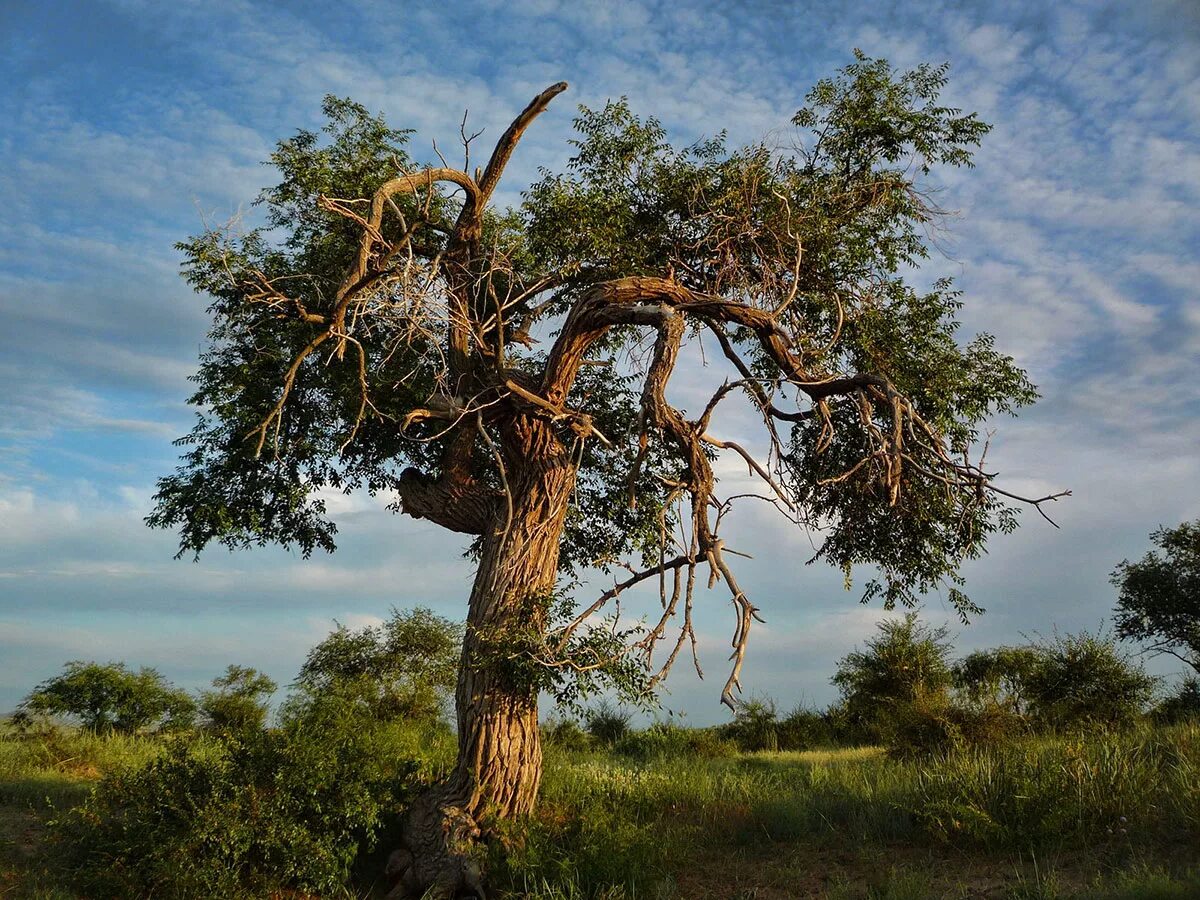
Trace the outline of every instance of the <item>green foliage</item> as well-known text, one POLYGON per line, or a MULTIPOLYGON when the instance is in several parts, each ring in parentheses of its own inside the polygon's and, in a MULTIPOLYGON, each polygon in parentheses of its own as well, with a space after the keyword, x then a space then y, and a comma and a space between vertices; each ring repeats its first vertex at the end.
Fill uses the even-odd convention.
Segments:
POLYGON ((973 652, 955 664, 952 670, 954 685, 960 696, 974 707, 983 709, 997 707, 1009 710, 1017 715, 1024 714, 1026 703, 1026 682, 1039 663, 1040 655, 1037 648, 1029 646, 1003 646, 997 648, 973 652))
POLYGON ((918 702, 939 705, 948 692, 952 679, 948 657, 951 649, 948 629, 944 626, 934 628, 920 621, 914 611, 899 619, 885 620, 876 625, 879 635, 867 641, 864 649, 851 652, 839 662, 832 681, 842 692, 848 717, 886 739, 892 726, 894 711, 903 704, 918 702))
POLYGON ((722 728, 723 735, 734 742, 741 750, 749 752, 764 751, 775 751, 780 749, 778 716, 775 703, 770 697, 753 697, 739 704, 732 722, 722 728))
POLYGON ((839 721, 839 707, 833 707, 822 711, 799 705, 779 721, 776 726, 779 751, 801 751, 819 748, 829 748, 852 742, 839 721))
POLYGON ((644 730, 628 732, 616 742, 612 750, 620 756, 644 762, 651 760, 693 756, 711 759, 737 756, 739 748, 735 742, 726 737, 721 729, 712 728, 698 729, 686 728, 668 720, 657 722, 644 730))
POLYGON ((352 630, 341 625, 309 653, 297 679, 296 685, 313 696, 335 694, 365 706, 371 715, 381 719, 404 718, 417 721, 434 721, 444 715, 452 699, 457 678, 459 656, 462 639, 462 626, 435 614, 427 608, 418 607, 406 612, 393 609, 391 617, 381 625, 352 630))
MULTIPOLYGON (((782 304, 778 325, 812 373, 866 373, 888 380, 957 459, 990 416, 1026 405, 1037 396, 1025 374, 984 335, 959 342, 957 314, 962 300, 947 282, 919 292, 903 280, 927 253, 926 232, 935 216, 917 180, 936 166, 966 166, 989 126, 971 114, 939 104, 947 67, 922 65, 906 73, 859 53, 837 77, 820 82, 794 117, 796 153, 762 143, 730 150, 722 135, 684 147, 673 147, 658 119, 638 117, 624 99, 579 112, 574 154, 562 173, 543 172, 516 210, 486 212, 461 250, 488 273, 486 291, 499 297, 537 281, 553 285, 553 294, 516 300, 504 315, 516 324, 538 303, 539 315, 556 316, 602 281, 629 275, 669 278, 689 290, 759 312, 782 304)), ((435 479, 443 469, 448 429, 416 425, 409 441, 396 424, 440 392, 444 339, 405 312, 406 297, 366 303, 347 352, 306 357, 261 455, 251 433, 275 409, 291 362, 317 333, 311 317, 330 314, 340 279, 350 270, 358 226, 321 197, 358 203, 389 177, 416 167, 406 153, 407 136, 351 101, 327 98, 325 138, 305 130, 279 144, 271 159, 282 180, 259 196, 269 227, 238 236, 215 230, 180 244, 189 283, 212 299, 213 327, 191 401, 203 411, 177 472, 161 480, 150 525, 180 528, 181 552, 198 551, 214 540, 235 548, 273 542, 332 550, 336 531, 318 491, 395 488, 406 463, 435 479)), ((1012 509, 908 463, 899 495, 884 487, 886 462, 871 446, 875 435, 891 431, 890 409, 863 409, 852 390, 821 403, 837 427, 812 414, 780 434, 786 449, 781 480, 805 519, 829 524, 819 556, 847 572, 871 564, 881 573, 864 591, 889 607, 950 582, 949 598, 965 615, 975 609, 958 587, 958 566, 980 553, 987 535, 1016 525, 1012 509)), ((566 400, 614 442, 611 452, 586 441, 560 556, 562 571, 609 566, 626 554, 654 558, 661 533, 672 533, 668 483, 685 481, 686 453, 639 424, 640 387, 619 364, 642 337, 636 328, 615 328, 591 350, 614 367, 584 372, 566 400)), ((381 236, 388 243, 411 230, 413 257, 430 267, 429 284, 444 284, 463 275, 443 253, 459 201, 432 185, 395 196, 381 236)), ((537 376, 547 357, 512 337, 499 355, 479 346, 470 363, 482 392, 490 396, 512 371, 537 376)), ((795 376, 781 372, 751 328, 731 323, 720 330, 757 380, 774 392, 795 376)), ((493 454, 472 433, 471 474, 480 484, 499 485, 493 454)), ((463 290, 485 306, 479 285, 463 290)))
POLYGON ((174 740, 149 765, 110 772, 83 806, 59 818, 57 832, 84 889, 96 896, 259 897, 286 890, 341 897, 357 854, 370 848, 385 816, 396 809, 414 785, 418 762, 393 753, 395 726, 385 725, 334 695, 296 700, 284 706, 278 730, 246 731, 224 739, 174 740))
POLYGON ((567 753, 577 753, 587 751, 591 746, 591 736, 575 719, 567 717, 553 717, 540 724, 540 729, 543 742, 546 746, 550 746, 567 753))
POLYGON ((1138 562, 1123 561, 1112 574, 1112 582, 1120 591, 1115 613, 1117 632, 1121 638, 1147 642, 1151 650, 1174 655, 1200 673, 1200 520, 1170 529, 1161 528, 1151 534, 1151 539, 1161 552, 1150 551, 1138 562))
MULTIPOLYGON (((240 234, 217 228, 177 245, 184 257, 184 277, 198 291, 210 297, 214 323, 194 381, 199 386, 190 401, 202 411, 192 432, 176 443, 189 448, 177 473, 160 481, 149 525, 181 528, 181 555, 216 540, 234 549, 269 543, 298 544, 306 556, 317 548, 333 550, 336 527, 315 492, 321 488, 377 490, 393 486, 398 473, 388 465, 394 457, 423 463, 437 448, 403 440, 397 429, 372 418, 360 431, 361 441, 345 444, 359 412, 360 380, 356 364, 328 365, 313 358, 297 374, 296 385, 268 452, 258 455, 255 441, 247 437, 274 405, 290 361, 312 338, 310 325, 265 304, 246 303, 246 295, 280 279, 295 304, 313 314, 326 314, 357 249, 358 226, 319 202, 321 196, 352 199, 366 197, 388 178, 410 169, 412 162, 405 149, 408 132, 395 130, 355 102, 330 96, 324 100, 325 138, 305 130, 278 144, 269 161, 283 178, 258 196, 268 227, 240 234), (270 243, 275 234, 284 236, 280 245, 270 243)), ((391 416, 425 400, 433 391, 429 361, 394 348, 388 359, 407 375, 398 383, 389 368, 371 365, 366 372, 369 388, 379 388, 376 404, 382 416, 391 416)), ((435 192, 428 199, 407 194, 394 199, 405 216, 418 220, 425 199, 429 216, 439 216, 448 202, 435 192)), ((394 239, 403 227, 396 218, 387 220, 384 236, 394 239)))
POLYGON ((1083 632, 1059 636, 1038 646, 1039 661, 1026 678, 1026 689, 1032 715, 1043 723, 1056 727, 1089 726, 1126 726, 1132 724, 1146 708, 1154 692, 1155 680, 1116 646, 1112 638, 1100 632, 1083 632))
POLYGON ((606 701, 602 701, 586 713, 586 724, 588 733, 600 744, 607 747, 612 747, 628 733, 631 713, 606 701))
POLYGON ((110 731, 129 733, 147 729, 176 729, 189 727, 195 718, 195 703, 186 692, 174 688, 154 669, 144 667, 135 672, 129 670, 124 663, 99 664, 94 662, 72 661, 65 664, 63 673, 41 683, 20 704, 17 716, 22 719, 39 715, 75 717, 86 728, 95 732, 110 731))
POLYGON ((1157 720, 1169 723, 1200 720, 1200 678, 1186 678, 1180 683, 1175 691, 1164 698, 1155 708, 1154 716, 1157 720))
POLYGON ((214 679, 212 683, 215 690, 202 692, 199 705, 206 727, 212 731, 226 733, 260 729, 264 725, 268 711, 267 701, 277 688, 276 683, 265 675, 252 668, 230 665, 225 674, 214 679))

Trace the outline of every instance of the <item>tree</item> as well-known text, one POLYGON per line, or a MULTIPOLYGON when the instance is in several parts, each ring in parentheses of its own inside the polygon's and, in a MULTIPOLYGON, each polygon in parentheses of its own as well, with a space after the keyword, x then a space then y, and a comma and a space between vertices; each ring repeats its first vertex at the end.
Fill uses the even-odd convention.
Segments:
POLYGON ((861 55, 837 77, 819 83, 794 119, 802 149, 785 153, 763 143, 730 151, 721 137, 673 147, 657 119, 636 117, 624 100, 579 112, 574 154, 563 174, 544 172, 515 209, 494 210, 490 201, 521 136, 566 84, 539 93, 501 136, 485 165, 471 169, 472 137, 464 136, 464 165, 419 165, 407 154, 407 136, 348 100, 327 99, 327 141, 306 130, 279 144, 271 159, 283 181, 259 195, 267 226, 244 234, 215 229, 181 244, 190 284, 210 297, 214 324, 192 399, 201 411, 181 468, 160 482, 150 524, 180 528, 182 554, 218 541, 235 548, 272 542, 333 550, 336 528, 322 499, 328 490, 385 492, 398 510, 468 536, 476 565, 455 696, 460 759, 450 777, 410 807, 394 866, 399 891, 451 893, 468 878, 475 836, 493 820, 522 815, 533 807, 542 768, 536 702, 540 689, 564 691, 579 678, 609 677, 628 689, 652 690, 695 638, 692 614, 696 578, 724 584, 735 611, 734 654, 721 699, 733 707, 756 607, 737 584, 720 528, 734 498, 719 493, 712 460, 720 454, 739 459, 763 482, 762 494, 792 521, 823 531, 818 557, 845 570, 874 565, 863 595, 891 606, 943 586, 963 614, 975 609, 960 588, 959 564, 979 554, 989 534, 1015 528, 1014 500, 970 452, 982 422, 1036 398, 1028 377, 983 334, 962 345, 955 338, 960 297, 946 281, 918 291, 903 276, 927 254, 925 234, 939 216, 920 185, 934 165, 965 166, 989 126, 937 101, 947 69, 925 65, 903 74, 861 55), (681 354, 703 350, 727 377, 690 415, 667 396, 681 354), (661 606, 640 630, 596 623, 631 587, 657 581, 661 606), (720 437, 717 411, 741 396, 762 422, 760 447, 720 437), (569 587, 589 569, 610 572, 621 564, 633 572, 575 612, 569 587))
POLYGON ((199 706, 209 728, 217 732, 234 733, 257 730, 264 725, 268 711, 267 702, 278 686, 272 679, 252 668, 235 665, 229 665, 225 674, 214 679, 212 683, 215 690, 202 692, 199 706))
POLYGON ((1117 634, 1123 639, 1148 642, 1150 652, 1174 656, 1200 674, 1200 520, 1170 529, 1160 528, 1151 534, 1152 543, 1162 552, 1150 551, 1138 562, 1123 561, 1113 572, 1111 582, 1120 590, 1115 615, 1117 634))
POLYGON ((866 642, 864 649, 852 651, 839 662, 832 681, 842 692, 847 712, 854 721, 869 729, 875 729, 894 716, 900 705, 916 703, 937 703, 946 699, 952 680, 949 657, 952 647, 947 626, 933 627, 920 621, 914 611, 899 619, 884 620, 877 624, 878 635, 866 642))
POLYGON ((41 683, 21 702, 18 713, 76 717, 85 728, 97 732, 112 731, 130 733, 149 728, 181 728, 191 725, 195 714, 195 703, 187 693, 172 686, 154 669, 144 667, 133 673, 122 663, 99 664, 94 662, 72 661, 65 664, 62 673, 41 683))
POLYGON ((391 618, 379 626, 369 626, 353 631, 341 625, 309 653, 297 680, 298 686, 310 693, 340 692, 363 702, 380 719, 404 718, 429 721, 438 720, 449 707, 458 675, 458 651, 462 644, 462 626, 437 615, 425 608, 419 607, 407 612, 393 611, 391 618))
POLYGON ((1111 637, 1101 632, 1082 631, 1076 634, 1059 635, 1037 647, 1038 661, 1026 677, 1026 689, 1031 713, 1046 724, 1062 727, 1081 725, 1122 726, 1130 724, 1143 712, 1153 695, 1156 681, 1119 649, 1111 637))
POLYGON ((994 649, 975 651, 955 664, 952 671, 955 687, 976 707, 998 707, 1007 708, 1017 715, 1023 715, 1026 699, 1026 683, 1040 660, 1038 649, 1028 646, 1003 646, 994 649))

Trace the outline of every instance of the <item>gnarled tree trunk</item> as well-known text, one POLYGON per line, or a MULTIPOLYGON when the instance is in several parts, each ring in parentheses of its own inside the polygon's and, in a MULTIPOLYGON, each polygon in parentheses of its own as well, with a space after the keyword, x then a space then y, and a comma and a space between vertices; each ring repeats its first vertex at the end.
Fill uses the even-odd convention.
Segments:
POLYGON ((482 536, 482 552, 471 595, 456 698, 459 758, 450 777, 418 799, 407 814, 402 833, 403 846, 389 860, 388 873, 397 883, 390 897, 415 899, 428 891, 435 897, 483 896, 479 838, 497 821, 526 815, 534 808, 542 769, 542 755, 538 724, 537 688, 533 679, 521 676, 519 661, 504 658, 514 631, 541 636, 547 626, 545 602, 555 585, 563 523, 575 477, 574 462, 546 419, 520 415, 502 429, 507 491, 490 526, 482 536))

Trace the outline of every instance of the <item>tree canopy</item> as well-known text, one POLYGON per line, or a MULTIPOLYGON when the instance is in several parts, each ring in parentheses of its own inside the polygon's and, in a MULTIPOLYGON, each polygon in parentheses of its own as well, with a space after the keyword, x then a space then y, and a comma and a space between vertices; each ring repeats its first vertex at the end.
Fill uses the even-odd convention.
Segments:
POLYGON ((797 132, 787 148, 760 143, 730 149, 723 136, 675 145, 658 119, 636 115, 625 99, 578 112, 573 155, 562 173, 543 172, 516 207, 497 210, 489 202, 519 138, 565 83, 540 93, 500 138, 486 166, 470 169, 471 138, 464 139, 464 166, 420 165, 409 152, 410 136, 349 99, 326 98, 324 136, 305 130, 280 143, 270 159, 281 180, 258 197, 266 225, 246 232, 216 228, 180 244, 189 283, 211 298, 212 332, 195 378, 198 415, 180 469, 160 481, 150 524, 179 528, 182 554, 218 541, 234 548, 273 542, 332 551, 337 528, 324 502, 329 490, 385 492, 399 510, 474 537, 473 551, 486 569, 489 535, 515 536, 551 453, 570 474, 552 568, 564 575, 629 566, 633 575, 549 629, 545 604, 524 614, 540 637, 527 654, 548 671, 588 671, 603 649, 583 622, 634 584, 658 578, 663 608, 629 644, 646 668, 672 620, 680 625, 652 685, 693 637, 692 592, 699 566, 727 585, 737 612, 733 671, 723 696, 732 704, 751 621, 759 614, 734 579, 718 529, 732 499, 719 494, 712 462, 721 453, 739 456, 762 481, 761 498, 821 536, 817 556, 847 572, 867 566, 864 599, 882 598, 887 608, 941 588, 964 614, 976 609, 960 588, 959 566, 980 553, 989 534, 1015 527, 1014 498, 997 487, 974 448, 987 418, 1025 406, 1037 396, 1025 373, 984 334, 959 340, 960 295, 946 280, 920 290, 908 279, 929 251, 927 232, 941 216, 921 181, 936 166, 966 166, 989 125, 939 101, 947 66, 922 65, 906 73, 859 54, 838 76, 818 82, 792 120, 797 132), (666 386, 683 351, 724 361, 701 409, 687 414, 667 399, 666 386), (742 395, 763 422, 761 445, 745 446, 716 433, 717 408, 732 395, 742 395))
POLYGON ((1119 590, 1115 614, 1118 635, 1125 639, 1147 642, 1150 651, 1174 655, 1200 673, 1200 520, 1168 529, 1160 528, 1151 534, 1151 541, 1159 550, 1149 552, 1136 562, 1124 561, 1113 571, 1112 582, 1119 590))
POLYGON ((98 732, 111 731, 131 733, 148 728, 176 728, 189 726, 195 718, 196 706, 194 700, 184 691, 174 687, 156 670, 144 666, 134 673, 123 663, 102 664, 75 660, 66 663, 62 673, 39 684, 20 704, 17 714, 23 718, 33 715, 66 716, 74 717, 87 729, 98 732))

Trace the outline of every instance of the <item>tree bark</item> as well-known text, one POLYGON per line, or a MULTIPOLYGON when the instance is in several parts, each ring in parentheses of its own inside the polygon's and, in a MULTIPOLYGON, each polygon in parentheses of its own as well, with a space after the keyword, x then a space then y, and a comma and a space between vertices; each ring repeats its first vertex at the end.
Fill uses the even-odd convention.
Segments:
POLYGON ((547 420, 533 415, 518 415, 502 427, 502 448, 509 493, 498 502, 499 511, 482 536, 481 556, 471 595, 456 697, 458 760, 450 777, 417 800, 407 814, 402 833, 402 846, 390 859, 387 872, 396 882, 391 898, 484 896, 480 840, 497 822, 529 814, 535 805, 542 768, 536 684, 507 647, 516 636, 542 637, 547 626, 546 605, 555 587, 561 535, 575 476, 575 463, 547 420))

